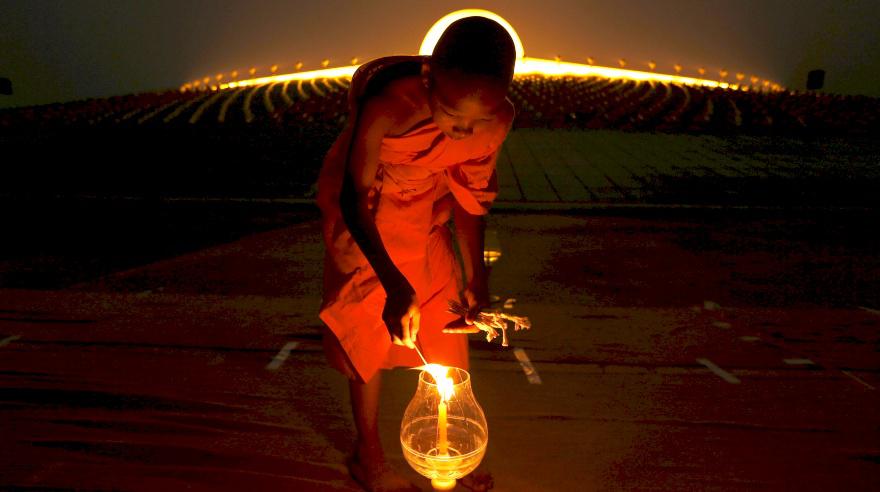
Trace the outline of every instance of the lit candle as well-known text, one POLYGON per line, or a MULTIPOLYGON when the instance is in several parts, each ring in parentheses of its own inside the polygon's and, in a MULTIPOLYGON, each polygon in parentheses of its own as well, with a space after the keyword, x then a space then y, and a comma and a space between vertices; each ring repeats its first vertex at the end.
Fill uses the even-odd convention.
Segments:
POLYGON ((439 432, 438 453, 441 456, 448 456, 447 418, 447 406, 445 401, 440 401, 438 408, 438 428, 439 432))

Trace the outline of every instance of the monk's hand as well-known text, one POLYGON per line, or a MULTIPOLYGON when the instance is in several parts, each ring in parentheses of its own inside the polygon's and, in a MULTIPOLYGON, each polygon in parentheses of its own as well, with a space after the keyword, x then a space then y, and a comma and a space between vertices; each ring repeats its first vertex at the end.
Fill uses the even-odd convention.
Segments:
POLYGON ((420 322, 420 315, 419 302, 412 288, 408 284, 407 286, 393 290, 388 294, 382 316, 390 335, 392 343, 414 349, 420 322))
POLYGON ((485 284, 473 283, 461 293, 468 308, 468 312, 464 317, 462 321, 453 322, 445 327, 442 332, 448 334, 455 334, 462 333, 469 334, 478 333, 481 331, 474 323, 481 309, 490 306, 488 291, 485 284))
POLYGON ((481 309, 488 307, 490 304, 489 299, 488 288, 485 282, 473 282, 463 291, 463 296, 468 308, 468 312, 465 318, 466 325, 473 325, 481 309))

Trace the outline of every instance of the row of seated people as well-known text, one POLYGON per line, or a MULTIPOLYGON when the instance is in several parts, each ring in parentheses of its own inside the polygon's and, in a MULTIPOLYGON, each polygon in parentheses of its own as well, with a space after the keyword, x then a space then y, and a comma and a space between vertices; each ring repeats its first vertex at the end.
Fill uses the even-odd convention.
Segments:
MULTIPOLYGON (((226 99, 235 95, 236 99, 225 109, 230 121, 242 120, 244 95, 252 88, 217 91, 193 91, 183 92, 175 90, 99 98, 0 110, 0 129, 15 130, 15 129, 142 125, 146 123, 202 122, 207 123, 218 122, 218 114, 226 99), (193 119, 193 114, 197 111, 204 116, 193 119), (199 111, 202 104, 209 106, 199 111)), ((320 108, 324 106, 335 106, 340 97, 344 100, 348 84, 346 79, 335 79, 301 83, 280 83, 261 86, 256 88, 260 95, 249 102, 249 111, 255 114, 248 122, 279 113, 291 106, 316 114, 321 113, 320 108), (298 104, 302 101, 309 101, 306 105, 298 104)))
MULTIPOLYGON (((591 77, 551 77, 530 75, 517 77, 509 94, 517 109, 515 127, 614 129, 637 131, 772 133, 776 132, 861 133, 876 133, 880 128, 880 99, 860 96, 843 96, 810 92, 762 92, 733 90, 659 82, 591 77)), ((264 86, 200 92, 177 90, 0 110, 0 129, 64 127, 168 125, 198 126, 250 124, 338 126, 347 114, 347 78, 270 84, 264 86)))
POLYGON ((150 92, 104 98, 91 98, 71 102, 55 103, 0 110, 0 128, 11 129, 22 127, 35 127, 39 128, 54 127, 93 126, 109 120, 120 119, 127 115, 134 114, 148 108, 160 106, 185 97, 179 91, 171 90, 159 92, 150 92))
POLYGON ((517 127, 585 128, 610 128, 628 130, 707 132, 782 133, 816 132, 821 133, 876 133, 880 128, 880 99, 863 96, 844 96, 811 92, 783 91, 769 93, 643 81, 602 79, 606 84, 589 78, 527 76, 518 78, 511 95, 518 108, 517 127))

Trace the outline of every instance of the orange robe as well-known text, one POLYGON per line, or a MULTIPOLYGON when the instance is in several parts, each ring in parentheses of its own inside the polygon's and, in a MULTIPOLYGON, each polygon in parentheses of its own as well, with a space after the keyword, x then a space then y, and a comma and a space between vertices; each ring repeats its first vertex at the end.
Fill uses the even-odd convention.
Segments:
MULTIPOLYGON (((442 328, 458 318, 447 312, 448 300, 458 300, 462 284, 460 269, 454 253, 452 233, 447 226, 455 200, 470 214, 485 215, 497 195, 496 158, 510 126, 505 126, 461 140, 451 140, 429 119, 401 136, 384 138, 381 144, 377 174, 370 194, 375 222, 383 243, 393 262, 413 287, 421 304, 421 319, 418 342, 428 362, 468 368, 468 350, 466 334, 442 334, 442 328)), ((323 299, 319 316, 336 337, 358 376, 367 381, 380 369, 401 366, 417 367, 422 364, 414 350, 392 344, 388 330, 381 317, 386 295, 381 283, 344 223, 339 206, 339 197, 357 108, 370 79, 390 68, 420 62, 422 57, 389 57, 366 64, 354 75, 350 91, 350 112, 347 126, 326 155, 318 182, 318 204, 321 210, 325 249, 323 299)))

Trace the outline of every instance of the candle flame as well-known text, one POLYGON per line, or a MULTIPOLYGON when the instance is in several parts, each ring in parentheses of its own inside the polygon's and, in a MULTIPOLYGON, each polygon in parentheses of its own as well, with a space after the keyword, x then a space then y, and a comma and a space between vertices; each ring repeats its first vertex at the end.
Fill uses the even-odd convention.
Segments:
POLYGON ((437 388, 443 402, 447 401, 454 395, 454 383, 452 378, 448 377, 449 367, 432 363, 416 368, 428 372, 433 378, 437 385, 437 388))

